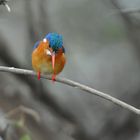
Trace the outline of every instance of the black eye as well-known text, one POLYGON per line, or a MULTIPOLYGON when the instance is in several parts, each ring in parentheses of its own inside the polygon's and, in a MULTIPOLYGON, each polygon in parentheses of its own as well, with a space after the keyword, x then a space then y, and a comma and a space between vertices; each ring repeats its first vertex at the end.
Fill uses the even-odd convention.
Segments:
POLYGON ((53 50, 53 52, 57 53, 57 50, 53 50))
POLYGON ((57 53, 58 49, 56 48, 52 48, 53 50, 53 52, 57 53))

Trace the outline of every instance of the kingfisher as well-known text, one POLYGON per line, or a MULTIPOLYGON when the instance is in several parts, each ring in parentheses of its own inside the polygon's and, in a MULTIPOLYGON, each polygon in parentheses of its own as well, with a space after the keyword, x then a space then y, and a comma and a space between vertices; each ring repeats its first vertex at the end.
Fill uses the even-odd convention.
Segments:
POLYGON ((32 65, 33 69, 37 72, 38 78, 39 81, 41 74, 52 75, 52 80, 55 81, 56 75, 60 73, 63 69, 65 65, 66 61, 65 53, 65 49, 63 45, 63 40, 62 35, 61 35, 57 33, 48 33, 43 40, 36 42, 33 48, 34 48, 32 54, 32 65))

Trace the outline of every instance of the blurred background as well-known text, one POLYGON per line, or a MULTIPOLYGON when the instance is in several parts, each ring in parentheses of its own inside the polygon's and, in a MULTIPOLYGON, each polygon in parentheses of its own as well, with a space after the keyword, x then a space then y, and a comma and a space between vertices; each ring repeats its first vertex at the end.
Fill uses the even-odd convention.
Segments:
MULTIPOLYGON (((42 38, 49 32, 57 32, 63 35, 64 44, 66 51, 67 62, 63 72, 59 75, 70 79, 92 87, 103 92, 107 93, 128 103, 140 109, 140 0, 78 0, 9 0, 8 4, 12 10, 10 14, 3 5, 0 5, 0 65, 28 69, 32 69, 31 62, 31 56, 34 43, 42 38)), ((38 81, 36 77, 16 75, 16 74, 0 72, 0 139, 7 140, 96 140, 140 140, 140 118, 131 112, 102 99, 79 90, 56 82, 55 84, 47 80, 43 80, 38 81), (21 104, 23 108, 21 110, 21 104)))

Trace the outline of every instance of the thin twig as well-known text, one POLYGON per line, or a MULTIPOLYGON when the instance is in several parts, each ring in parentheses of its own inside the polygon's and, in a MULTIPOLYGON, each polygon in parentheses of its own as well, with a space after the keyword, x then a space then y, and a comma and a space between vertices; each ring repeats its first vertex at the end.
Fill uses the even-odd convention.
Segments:
POLYGON ((6 3, 3 5, 7 8, 8 12, 11 12, 11 9, 7 3, 6 3))
POLYGON ((8 12, 11 12, 11 9, 8 4, 7 5, 8 0, 0 0, 0 5, 3 5, 7 8, 8 12))
POLYGON ((113 16, 121 13, 126 14, 131 14, 140 13, 140 8, 133 8, 129 9, 128 8, 124 9, 121 9, 117 11, 116 12, 116 8, 115 11, 113 11, 107 15, 107 17, 110 16, 108 17, 113 16))
MULTIPOLYGON (((128 104, 122 101, 107 94, 99 91, 87 86, 71 80, 65 78, 57 77, 56 80, 56 82, 58 82, 68 85, 72 87, 78 88, 82 90, 87 92, 88 93, 93 94, 102 98, 106 100, 108 100, 115 104, 116 104, 138 115, 140 115, 140 109, 135 108, 135 107, 128 104)), ((23 69, 22 69, 11 67, 0 66, 0 71, 7 72, 9 72, 19 74, 34 76, 38 76, 37 75, 34 71, 23 69)), ((53 78, 49 75, 41 75, 41 79, 42 78, 50 80, 53 78)))
POLYGON ((122 13, 127 14, 140 13, 140 8, 127 8, 125 9, 120 9, 119 11, 115 11, 109 15, 113 15, 122 13))
POLYGON ((140 8, 125 8, 127 9, 122 9, 120 12, 131 14, 132 13, 139 13, 140 12, 140 8))

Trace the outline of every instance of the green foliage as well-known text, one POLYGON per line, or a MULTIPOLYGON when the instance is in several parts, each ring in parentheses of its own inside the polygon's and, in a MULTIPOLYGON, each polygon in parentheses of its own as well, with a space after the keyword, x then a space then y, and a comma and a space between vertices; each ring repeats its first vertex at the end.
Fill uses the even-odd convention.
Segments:
POLYGON ((23 119, 19 119, 21 120, 17 120, 15 123, 15 126, 18 128, 24 128, 24 120, 23 119))
POLYGON ((23 134, 25 135, 21 136, 20 140, 31 140, 31 138, 29 134, 23 134))

